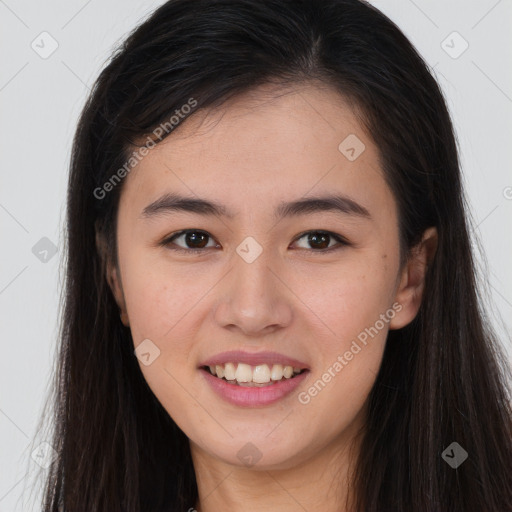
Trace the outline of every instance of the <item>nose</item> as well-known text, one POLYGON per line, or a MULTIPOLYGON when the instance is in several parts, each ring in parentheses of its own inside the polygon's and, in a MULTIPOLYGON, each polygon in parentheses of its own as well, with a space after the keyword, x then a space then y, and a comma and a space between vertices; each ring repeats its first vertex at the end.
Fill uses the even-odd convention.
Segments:
POLYGON ((219 288, 219 294, 214 317, 217 325, 234 333, 238 332, 248 337, 259 337, 287 327, 292 321, 292 293, 283 283, 277 264, 271 262, 264 251, 256 260, 249 263, 239 256, 235 255, 232 269, 226 276, 219 288))

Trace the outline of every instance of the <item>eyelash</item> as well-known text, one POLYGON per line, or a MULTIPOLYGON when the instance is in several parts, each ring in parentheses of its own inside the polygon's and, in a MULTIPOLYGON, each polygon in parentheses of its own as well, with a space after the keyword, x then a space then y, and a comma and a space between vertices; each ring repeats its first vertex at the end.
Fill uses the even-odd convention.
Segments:
MULTIPOLYGON (((177 246, 172 247, 170 246, 173 240, 189 233, 200 233, 205 235, 212 239, 214 238, 206 232, 198 229, 188 229, 173 234, 161 241, 159 244, 160 245, 176 252, 198 255, 206 250, 212 248, 184 248, 177 246)), ((304 250, 308 250, 314 253, 319 253, 321 254, 330 253, 351 245, 344 237, 333 232, 321 230, 311 230, 300 234, 294 241, 295 242, 309 234, 320 234, 329 236, 338 242, 337 246, 332 247, 325 249, 301 249, 304 250)))

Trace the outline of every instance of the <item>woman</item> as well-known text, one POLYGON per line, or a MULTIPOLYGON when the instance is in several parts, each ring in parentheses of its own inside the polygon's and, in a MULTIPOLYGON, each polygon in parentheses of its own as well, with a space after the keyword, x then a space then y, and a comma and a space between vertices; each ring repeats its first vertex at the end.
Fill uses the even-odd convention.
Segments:
POLYGON ((56 391, 54 447, 59 455, 48 474, 45 511, 305 510, 310 511, 512 511, 512 416, 507 376, 498 345, 479 304, 454 132, 441 91, 423 61, 399 29, 374 7, 356 0, 202 0, 170 0, 130 35, 99 77, 81 117, 74 142, 69 182, 67 283, 56 391))

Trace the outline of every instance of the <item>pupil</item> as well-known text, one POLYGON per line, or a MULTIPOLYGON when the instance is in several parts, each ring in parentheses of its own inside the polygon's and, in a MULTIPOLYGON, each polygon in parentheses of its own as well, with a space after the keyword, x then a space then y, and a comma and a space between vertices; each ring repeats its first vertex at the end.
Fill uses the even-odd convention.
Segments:
POLYGON ((200 248, 204 247, 207 243, 207 235, 203 233, 195 232, 191 232, 186 234, 186 239, 187 243, 189 243, 195 248, 200 248), (202 244, 200 243, 203 242, 202 244))
POLYGON ((328 247, 329 243, 329 239, 330 235, 321 233, 313 233, 315 234, 310 234, 308 237, 308 242, 314 244, 312 245, 320 243, 321 247, 316 246, 318 247, 316 248, 324 248, 328 247))

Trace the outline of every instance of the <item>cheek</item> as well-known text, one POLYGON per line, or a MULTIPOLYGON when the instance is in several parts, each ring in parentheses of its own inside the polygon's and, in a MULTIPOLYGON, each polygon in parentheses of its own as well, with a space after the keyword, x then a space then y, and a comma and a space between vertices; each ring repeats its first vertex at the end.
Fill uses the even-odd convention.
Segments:
POLYGON ((123 286, 133 342, 136 348, 143 340, 149 339, 157 348, 158 356, 147 366, 139 362, 140 369, 147 383, 158 399, 177 423, 183 428, 203 417, 204 412, 197 401, 192 400, 186 389, 190 387, 190 380, 196 371, 195 365, 191 361, 194 356, 194 347, 198 337, 196 326, 198 312, 201 312, 201 298, 212 285, 206 286, 204 281, 191 276, 189 272, 157 264, 142 264, 143 258, 132 257, 124 260, 123 286))
MULTIPOLYGON (((304 282, 300 295, 307 298, 307 304, 311 311, 322 320, 322 330, 325 334, 325 352, 330 353, 345 348, 350 342, 375 324, 391 307, 394 291, 395 277, 390 268, 380 264, 375 259, 367 262, 359 262, 342 269, 337 269, 319 279, 310 279, 304 282)), ((385 322, 385 330, 379 321, 378 330, 384 332, 384 339, 389 322, 385 322)))
POLYGON ((145 338, 162 340, 169 337, 170 333, 179 329, 180 325, 189 312, 192 313, 194 306, 198 304, 205 292, 212 285, 208 285, 208 277, 202 276, 195 272, 192 276, 190 271, 184 268, 159 265, 141 264, 136 261, 126 259, 124 269, 123 286, 132 335, 135 341, 145 338))
POLYGON ((333 422, 324 415, 336 409, 339 422, 347 421, 355 416, 363 405, 375 381, 381 363, 390 322, 398 309, 392 303, 394 288, 394 274, 381 263, 380 272, 375 259, 375 264, 354 266, 351 272, 342 272, 337 277, 331 276, 329 288, 318 286, 315 292, 309 289, 308 304, 312 312, 321 319, 315 344, 318 350, 318 364, 299 401, 304 407, 314 409, 319 423, 324 421, 339 429, 337 422, 333 422))

